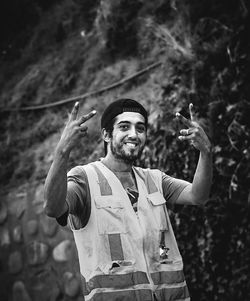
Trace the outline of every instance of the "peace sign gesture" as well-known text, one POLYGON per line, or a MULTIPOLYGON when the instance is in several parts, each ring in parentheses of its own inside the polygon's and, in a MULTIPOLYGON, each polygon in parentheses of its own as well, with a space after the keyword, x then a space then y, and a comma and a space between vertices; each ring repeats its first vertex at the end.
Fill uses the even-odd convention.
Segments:
POLYGON ((191 102, 189 105, 190 120, 186 118, 179 113, 176 113, 176 117, 188 128, 186 129, 181 129, 180 132, 181 135, 177 138, 182 141, 186 140, 190 142, 193 146, 201 152, 207 153, 210 152, 211 148, 211 144, 208 137, 203 129, 194 119, 193 105, 191 102))
POLYGON ((69 117, 69 119, 64 129, 57 147, 58 149, 62 150, 63 153, 69 154, 72 149, 79 143, 79 139, 80 139, 85 136, 86 136, 88 128, 85 124, 86 121, 93 117, 96 113, 96 111, 94 110, 87 114, 82 116, 78 119, 77 120, 77 116, 79 108, 79 102, 76 102, 71 113, 69 117))

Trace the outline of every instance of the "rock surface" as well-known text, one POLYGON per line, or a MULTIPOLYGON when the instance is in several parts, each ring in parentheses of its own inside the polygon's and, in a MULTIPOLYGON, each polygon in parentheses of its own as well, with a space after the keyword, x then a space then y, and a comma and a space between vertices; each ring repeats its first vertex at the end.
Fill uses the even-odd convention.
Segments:
POLYGON ((23 282, 21 281, 16 281, 13 286, 13 289, 12 293, 13 297, 13 301, 32 301, 29 295, 23 282))
POLYGON ((53 257, 55 261, 60 262, 64 262, 70 260, 72 257, 74 249, 74 242, 70 240, 65 240, 61 242, 54 248, 53 253, 53 257))
POLYGON ((8 262, 9 270, 9 271, 11 274, 15 274, 20 273, 23 267, 22 255, 21 254, 19 251, 14 251, 14 252, 10 254, 8 262))
POLYGON ((17 225, 13 230, 13 238, 14 242, 19 243, 21 243, 23 241, 22 228, 20 225, 17 225))
POLYGON ((5 202, 0 202, 0 225, 4 223, 6 221, 8 214, 7 210, 7 206, 6 206, 5 202))
POLYGON ((80 284, 79 279, 70 272, 65 272, 63 276, 64 282, 64 286, 65 294, 70 297, 76 297, 78 294, 80 290, 80 284))
POLYGON ((45 263, 48 257, 48 254, 49 248, 47 244, 36 241, 32 241, 26 246, 26 250, 28 262, 29 265, 37 265, 45 263))
POLYGON ((29 235, 35 235, 37 233, 38 229, 38 221, 36 220, 29 220, 27 224, 27 231, 29 235))
POLYGON ((0 246, 4 247, 8 247, 10 244, 10 237, 8 228, 2 228, 4 229, 0 229, 0 246))

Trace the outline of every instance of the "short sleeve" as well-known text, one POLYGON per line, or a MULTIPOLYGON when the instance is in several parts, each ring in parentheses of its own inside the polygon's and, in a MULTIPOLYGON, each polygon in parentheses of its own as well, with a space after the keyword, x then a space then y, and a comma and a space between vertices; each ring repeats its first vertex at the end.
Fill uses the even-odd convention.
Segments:
POLYGON ((171 204, 175 203, 178 198, 180 194, 184 189, 186 187, 190 184, 190 183, 184 180, 177 179, 168 175, 164 173, 162 173, 162 186, 164 198, 165 198, 167 203, 171 203, 171 204))
POLYGON ((67 195, 66 199, 68 206, 68 212, 64 213, 62 216, 57 219, 58 223, 65 226, 65 219, 68 220, 69 224, 72 229, 79 229, 84 227, 88 222, 90 214, 91 208, 90 194, 87 176, 82 166, 76 166, 68 172, 67 177, 68 184, 67 185, 67 195))

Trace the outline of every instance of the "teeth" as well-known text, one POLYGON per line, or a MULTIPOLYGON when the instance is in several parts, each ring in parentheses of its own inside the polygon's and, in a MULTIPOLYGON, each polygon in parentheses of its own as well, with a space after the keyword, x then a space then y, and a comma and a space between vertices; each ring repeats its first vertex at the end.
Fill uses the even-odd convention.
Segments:
POLYGON ((126 143, 127 146, 134 148, 136 147, 136 144, 132 143, 126 143))

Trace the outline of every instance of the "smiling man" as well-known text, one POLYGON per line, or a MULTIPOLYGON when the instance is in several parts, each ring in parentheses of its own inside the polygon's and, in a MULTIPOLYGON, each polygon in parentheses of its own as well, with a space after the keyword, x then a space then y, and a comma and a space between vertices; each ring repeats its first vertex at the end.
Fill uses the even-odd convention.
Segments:
MULTIPOLYGON (((113 132, 111 141, 110 146, 111 152, 114 158, 123 160, 126 162, 134 162, 141 155, 145 142, 146 134, 146 128, 145 121, 142 115, 138 113, 131 114, 130 112, 124 112, 117 117, 115 124, 115 128, 113 132), (127 134, 128 130, 132 132, 131 136, 128 137, 127 134)), ((105 128, 104 130, 104 137, 106 136, 108 142, 110 137, 105 135, 105 128)))
POLYGON ((200 205, 205 203, 208 199, 212 176, 211 151, 211 144, 203 129, 195 122, 193 116, 192 105, 190 105, 190 121, 177 113, 177 117, 184 123, 187 128, 180 131, 179 140, 189 140, 200 152, 200 156, 192 183, 174 178, 156 169, 144 169, 133 165, 136 159, 140 157, 146 141, 146 135, 148 124, 148 114, 144 107, 136 101, 131 99, 119 99, 108 106, 101 117, 101 126, 105 149, 105 157, 95 162, 82 166, 76 166, 67 173, 67 165, 69 156, 72 149, 87 132, 86 121, 95 115, 95 110, 77 120, 78 102, 74 107, 55 152, 54 160, 48 174, 45 185, 45 210, 48 215, 56 218, 61 226, 69 225, 72 229, 77 247, 85 300, 97 301, 102 300, 137 300, 143 301, 190 300, 189 294, 183 273, 183 262, 175 238, 168 214, 166 204, 183 204, 200 205))

